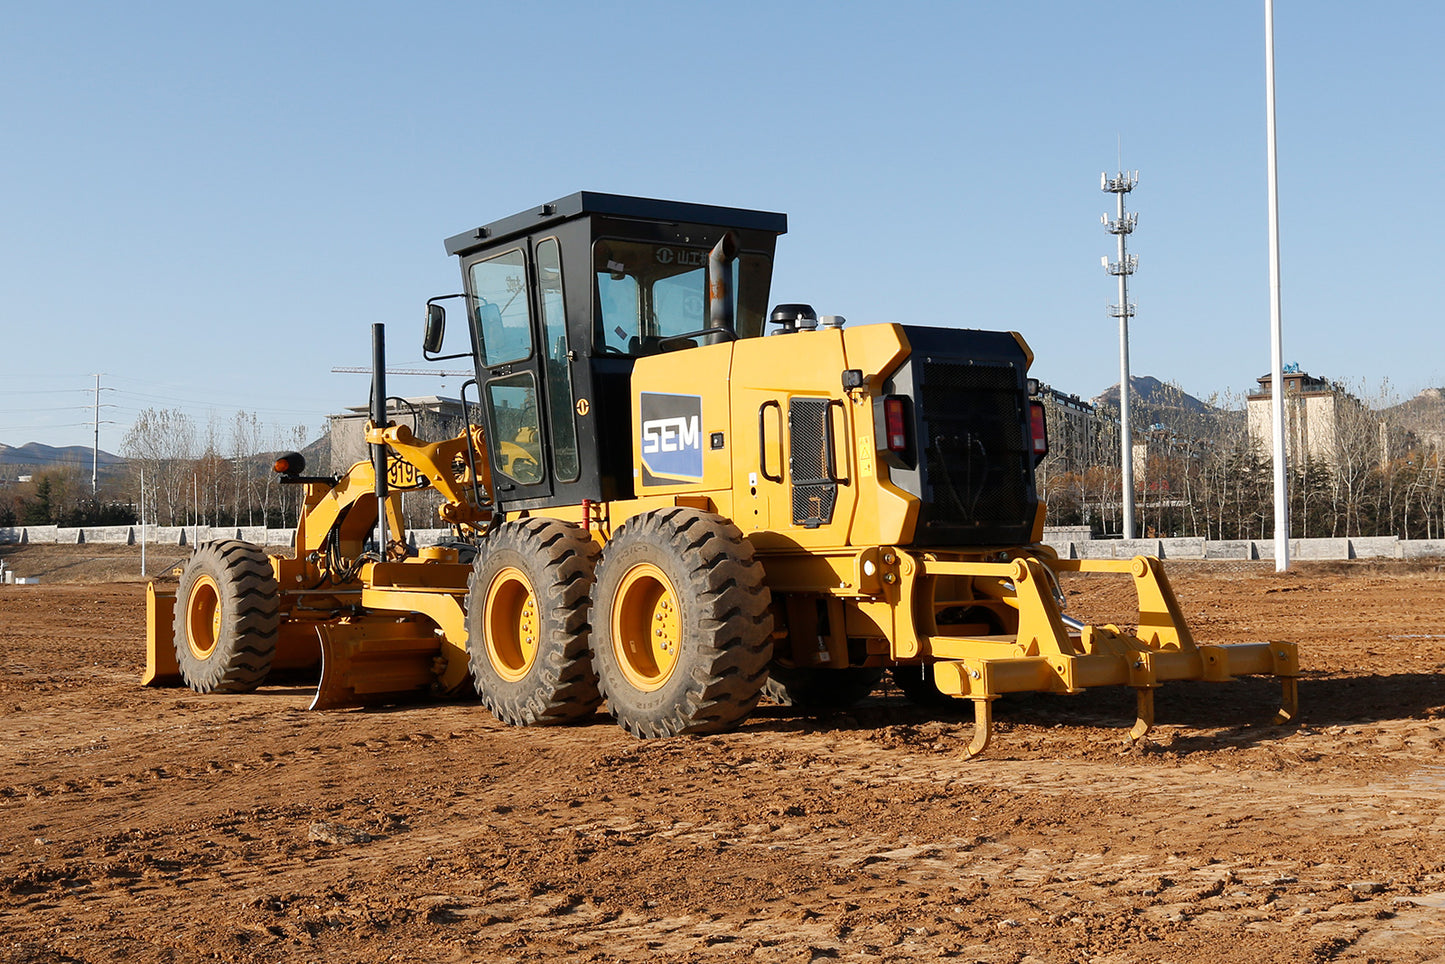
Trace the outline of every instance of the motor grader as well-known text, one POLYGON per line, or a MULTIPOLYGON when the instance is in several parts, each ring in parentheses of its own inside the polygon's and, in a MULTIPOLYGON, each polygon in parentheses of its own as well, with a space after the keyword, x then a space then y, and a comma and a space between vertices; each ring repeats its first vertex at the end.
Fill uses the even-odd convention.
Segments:
POLYGON ((741 723, 764 695, 804 707, 842 707, 865 697, 887 672, 915 700, 970 699, 976 712, 971 756, 990 743, 993 701, 1006 693, 1130 686, 1137 692, 1136 740, 1153 724, 1153 692, 1163 681, 1273 674, 1284 683, 1280 721, 1296 713, 1298 657, 1291 643, 1196 645, 1158 559, 1063 560, 1042 543, 1043 512, 1033 473, 1048 443, 1028 346, 1018 333, 900 324, 851 325, 794 303, 767 309, 773 257, 785 214, 581 192, 447 239, 447 253, 459 257, 464 291, 427 302, 424 353, 429 360, 469 358, 473 376, 461 390, 468 423, 455 437, 426 442, 388 408, 383 329, 373 325, 373 399, 364 437, 372 455, 338 476, 309 474, 294 452, 276 461, 282 482, 304 486, 304 506, 289 557, 231 540, 198 546, 172 594, 150 587, 147 683, 183 682, 199 692, 250 691, 278 671, 321 669, 313 709, 476 691, 494 716, 515 726, 581 720, 604 706, 622 727, 640 738, 724 731, 741 723), (1060 573, 1110 573, 1132 580, 1140 605, 1135 627, 1085 625, 1066 616, 1060 573), (413 549, 402 513, 403 494, 432 489, 452 544, 413 549), (445 300, 460 300, 469 346, 447 354, 445 300))

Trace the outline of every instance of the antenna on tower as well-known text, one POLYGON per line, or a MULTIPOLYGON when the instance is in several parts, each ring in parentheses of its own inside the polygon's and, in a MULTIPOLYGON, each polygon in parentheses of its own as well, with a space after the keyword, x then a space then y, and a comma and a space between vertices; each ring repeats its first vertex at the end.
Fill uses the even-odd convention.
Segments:
POLYGON ((1106 232, 1117 237, 1117 260, 1111 262, 1107 256, 1100 258, 1107 275, 1118 277, 1119 303, 1108 307, 1109 316, 1119 318, 1121 375, 1120 384, 1121 497, 1122 507, 1122 528, 1124 538, 1131 539, 1135 537, 1132 439, 1130 428, 1130 384, 1128 342, 1128 320, 1135 315, 1135 305, 1128 301, 1127 279, 1137 270, 1138 257, 1127 253, 1126 239, 1134 230, 1137 224, 1138 213, 1126 213, 1124 198, 1138 184, 1138 171, 1129 172, 1122 169, 1122 137, 1119 141, 1120 167, 1113 177, 1101 172, 1101 190, 1116 195, 1117 203, 1116 216, 1102 215, 1101 220, 1106 232))

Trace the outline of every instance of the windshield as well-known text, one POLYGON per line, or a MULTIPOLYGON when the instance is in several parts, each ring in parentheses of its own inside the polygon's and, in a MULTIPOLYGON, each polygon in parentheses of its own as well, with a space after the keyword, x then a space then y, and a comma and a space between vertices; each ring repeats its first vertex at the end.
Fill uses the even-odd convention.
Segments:
MULTIPOLYGON (((664 340, 688 333, 695 333, 710 326, 707 291, 708 249, 618 240, 599 240, 593 245, 598 304, 596 341, 598 346, 617 354, 644 355, 661 351, 664 340)), ((732 262, 732 286, 739 337, 752 337, 762 332, 771 267, 770 258, 745 252, 732 262)), ((669 344, 670 349, 701 343, 700 337, 669 344)))

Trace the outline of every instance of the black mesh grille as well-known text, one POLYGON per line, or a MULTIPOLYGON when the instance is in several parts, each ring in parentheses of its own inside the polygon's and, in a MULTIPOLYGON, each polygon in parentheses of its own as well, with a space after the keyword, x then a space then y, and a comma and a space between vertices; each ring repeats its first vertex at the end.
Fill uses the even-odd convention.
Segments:
POLYGON ((1030 524, 1028 454, 1020 406, 1023 402, 1017 369, 1006 365, 969 364, 940 360, 925 360, 918 389, 921 460, 925 485, 923 522, 925 527, 1006 527, 1030 524))
POLYGON ((789 470, 792 491, 793 521, 795 525, 821 525, 831 521, 837 497, 837 484, 832 475, 828 438, 829 400, 796 398, 790 401, 788 418, 790 447, 789 470))

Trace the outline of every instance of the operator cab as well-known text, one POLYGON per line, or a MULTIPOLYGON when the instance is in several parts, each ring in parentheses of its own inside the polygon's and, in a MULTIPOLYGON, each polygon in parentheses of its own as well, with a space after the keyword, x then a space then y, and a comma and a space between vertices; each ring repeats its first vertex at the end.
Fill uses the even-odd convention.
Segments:
MULTIPOLYGON (((787 230, 783 214, 588 192, 581 192, 447 239, 447 253, 459 256, 473 362, 499 508, 513 510, 626 498, 633 496, 629 379, 637 357, 763 334, 776 238, 787 230), (718 314, 718 294, 709 290, 710 255, 725 281, 729 310, 718 314)), ((434 298, 428 307, 427 355, 434 358, 441 349, 444 313, 434 298)))

